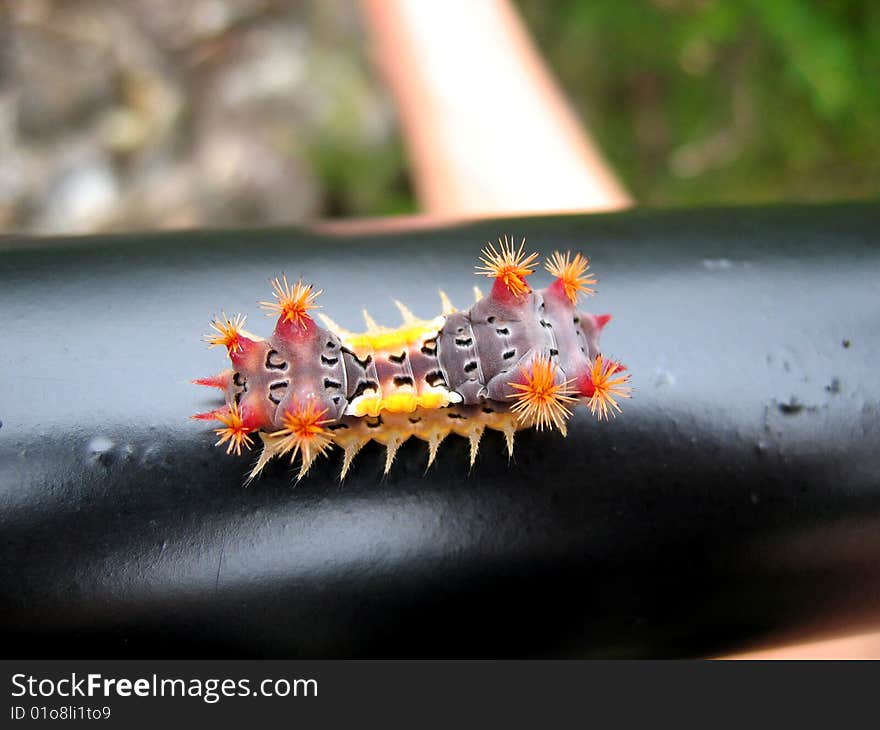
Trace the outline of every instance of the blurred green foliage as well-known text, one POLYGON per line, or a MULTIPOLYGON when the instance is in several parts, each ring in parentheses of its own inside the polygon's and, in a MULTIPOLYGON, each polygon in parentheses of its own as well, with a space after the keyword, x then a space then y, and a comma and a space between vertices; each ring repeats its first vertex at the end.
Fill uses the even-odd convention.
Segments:
POLYGON ((868 0, 516 0, 541 51, 615 170, 640 203, 664 205, 836 199, 877 196, 880 182, 880 2, 868 0))
POLYGON ((305 155, 320 190, 318 215, 325 218, 354 216, 390 215, 414 213, 419 209, 412 190, 402 138, 396 128, 392 99, 388 91, 383 88, 371 63, 363 40, 344 19, 351 8, 349 4, 314 2, 307 5, 307 22, 312 34, 322 42, 310 50, 308 72, 310 83, 322 93, 320 123, 309 127, 304 137, 305 146, 298 150, 305 155))

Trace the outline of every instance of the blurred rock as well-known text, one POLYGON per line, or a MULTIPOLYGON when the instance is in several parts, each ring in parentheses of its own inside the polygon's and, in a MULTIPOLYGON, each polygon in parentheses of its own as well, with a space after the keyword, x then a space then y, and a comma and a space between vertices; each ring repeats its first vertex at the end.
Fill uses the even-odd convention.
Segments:
POLYGON ((107 157, 93 149, 87 149, 80 153, 73 153, 68 160, 58 165, 48 190, 47 204, 38 224, 38 231, 48 233, 83 233, 103 227, 104 222, 110 219, 120 196, 119 185, 112 165, 107 157))
POLYGON ((135 229, 299 223, 323 214, 363 215, 381 211, 389 186, 397 183, 402 162, 391 106, 367 65, 353 0, 192 0, 132 0, 123 4, 105 0, 35 0, 10 6, 0 30, 0 58, 0 229, 61 233, 135 229))

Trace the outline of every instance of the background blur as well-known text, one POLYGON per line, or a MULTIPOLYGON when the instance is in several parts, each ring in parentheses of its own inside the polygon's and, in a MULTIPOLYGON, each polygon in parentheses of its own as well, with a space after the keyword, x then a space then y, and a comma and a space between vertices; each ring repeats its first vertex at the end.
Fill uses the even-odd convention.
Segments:
MULTIPOLYGON (((320 217, 368 216, 416 212, 416 201, 392 101, 371 61, 358 6, 351 0, 126 0, 27 0, 0 7, 0 231, 69 232, 303 222, 320 217)), ((614 171, 639 204, 670 205, 840 199, 876 196, 880 187, 880 4, 855 0, 643 0, 517 1, 517 6, 535 42, 614 171)))

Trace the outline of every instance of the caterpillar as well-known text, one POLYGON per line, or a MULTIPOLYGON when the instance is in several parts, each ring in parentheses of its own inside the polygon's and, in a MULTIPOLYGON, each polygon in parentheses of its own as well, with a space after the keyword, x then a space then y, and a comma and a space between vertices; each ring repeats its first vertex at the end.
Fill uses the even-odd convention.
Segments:
POLYGON ((399 447, 412 436, 427 442, 429 468, 446 436, 454 433, 470 440, 470 462, 473 467, 485 428, 503 432, 509 456, 513 456, 514 434, 522 428, 554 429, 566 436, 566 424, 574 406, 584 402, 601 421, 621 412, 618 400, 632 395, 624 365, 601 355, 598 336, 612 317, 577 311, 578 297, 593 294, 596 280, 584 255, 555 252, 544 265, 556 279, 543 290, 532 290, 526 278, 536 271, 538 256, 506 236, 483 248, 476 272, 494 281, 487 297, 475 287, 475 302, 468 310, 457 310, 441 290, 442 313, 432 319, 421 319, 397 301, 404 324, 394 329, 379 326, 365 310, 366 332, 347 331, 316 310, 320 291, 300 280, 291 285, 285 276, 271 280, 273 299, 259 305, 277 320, 273 334, 264 340, 244 330, 244 315, 214 317, 206 343, 226 348, 232 367, 214 376, 193 380, 194 384, 217 388, 224 392, 226 405, 192 418, 219 422, 217 445, 237 455, 254 446, 258 434, 263 448, 247 480, 255 478, 273 457, 290 456, 292 464, 299 458, 297 481, 306 475, 316 458, 335 445, 344 450, 340 478, 344 479, 360 449, 372 439, 386 446, 385 474, 390 470, 399 447))

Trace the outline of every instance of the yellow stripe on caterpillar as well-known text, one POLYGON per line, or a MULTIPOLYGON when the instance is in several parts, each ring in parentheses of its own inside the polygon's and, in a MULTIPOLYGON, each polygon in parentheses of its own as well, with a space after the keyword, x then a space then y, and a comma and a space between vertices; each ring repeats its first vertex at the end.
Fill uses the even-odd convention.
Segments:
POLYGON ((395 392, 386 396, 375 394, 365 394, 353 400, 346 410, 346 415, 361 417, 366 416, 378 416, 381 412, 402 413, 410 413, 415 411, 419 408, 430 409, 436 409, 441 408, 461 400, 457 394, 447 391, 436 390, 419 394, 412 392, 395 392))
POLYGON ((374 330, 361 333, 346 333, 341 337, 343 345, 359 355, 370 354, 374 352, 390 351, 420 343, 435 336, 443 324, 445 318, 441 316, 431 320, 422 320, 393 329, 378 327, 374 330))

